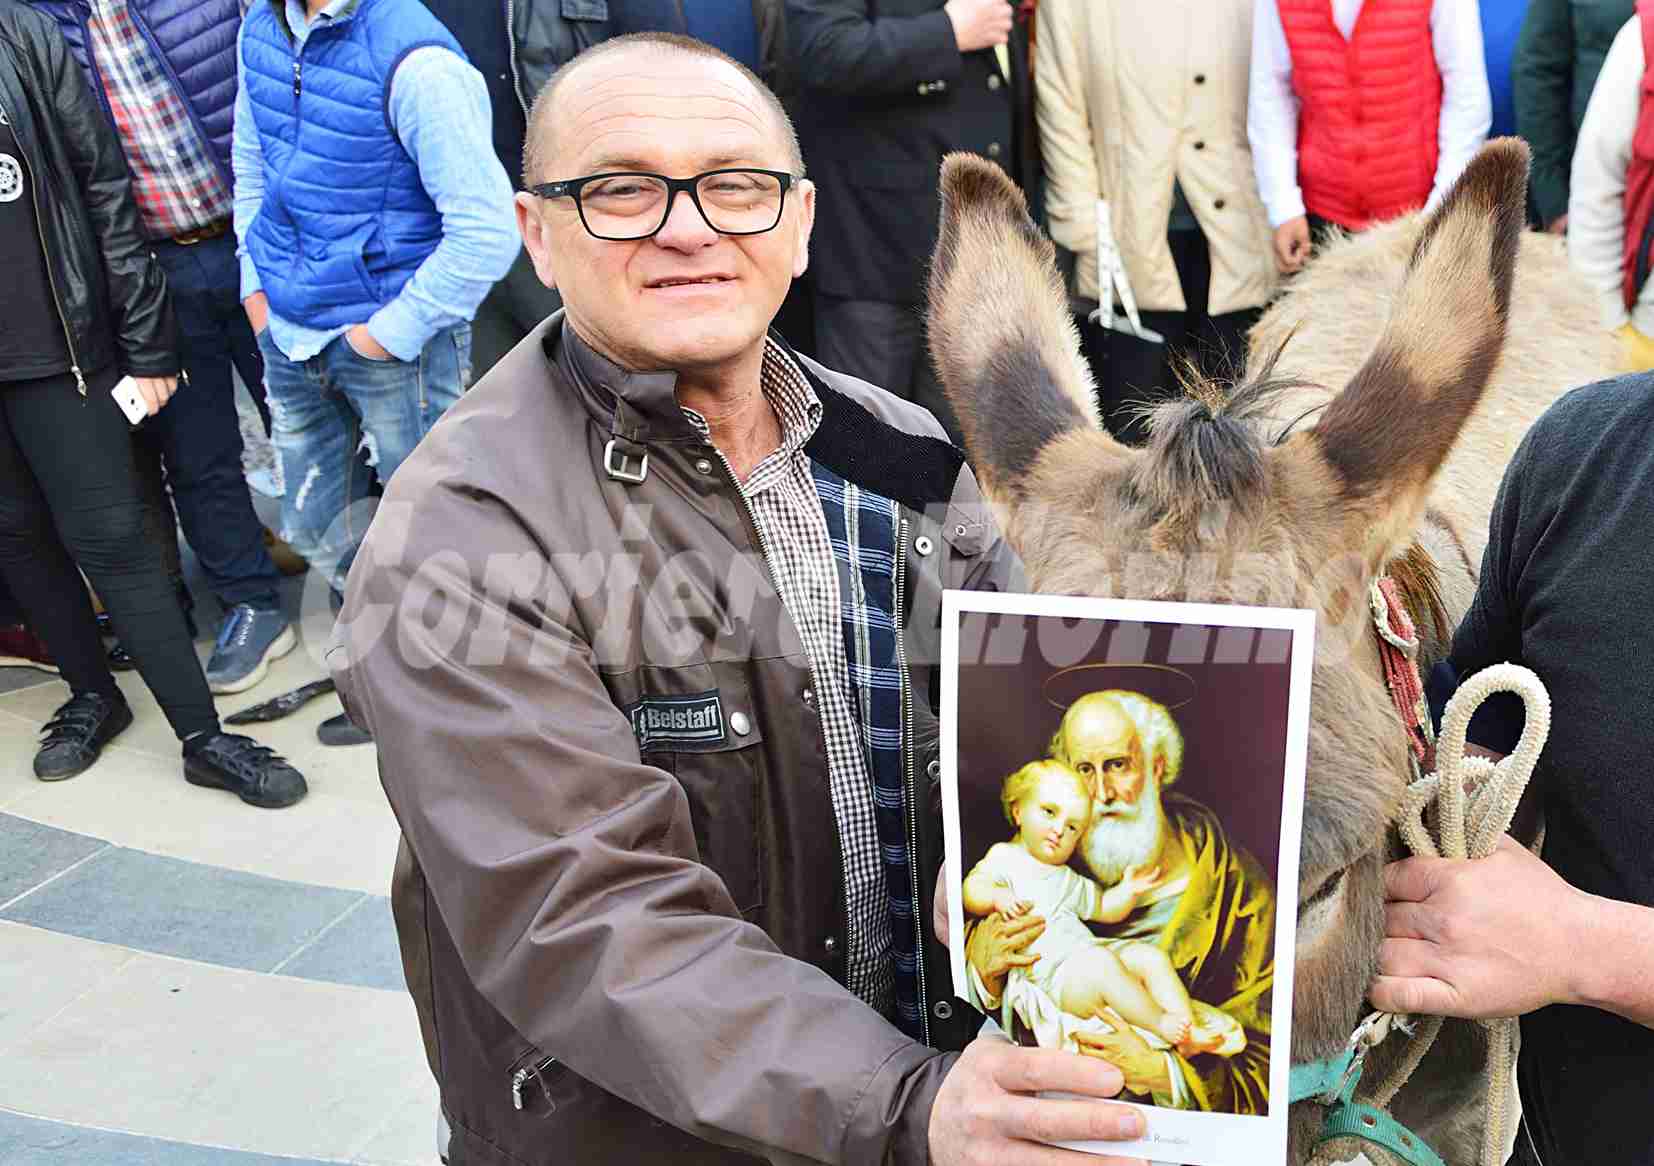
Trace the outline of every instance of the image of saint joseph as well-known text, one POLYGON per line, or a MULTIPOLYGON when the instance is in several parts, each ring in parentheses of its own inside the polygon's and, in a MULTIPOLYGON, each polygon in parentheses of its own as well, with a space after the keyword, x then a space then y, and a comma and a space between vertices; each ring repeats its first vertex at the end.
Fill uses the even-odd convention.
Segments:
MULTIPOLYGON (((1137 693, 1112 689, 1083 696, 1069 707, 1050 744, 1050 757, 1070 767, 1092 786, 1093 816, 1070 865, 1108 888, 1129 868, 1159 869, 1161 875, 1124 921, 1092 927, 1100 935, 1155 944, 1166 952, 1193 999, 1207 1002, 1236 1018, 1246 1030, 1247 1048, 1231 1058, 1153 1049, 1124 1023, 1112 1034, 1082 1040, 1082 1049, 1116 1063, 1125 1076, 1127 1098, 1165 1107, 1245 1115, 1267 1113, 1275 900, 1274 883, 1253 856, 1229 841, 1217 816, 1208 808, 1168 790, 1181 773, 1183 737, 1167 708, 1137 693)), ((988 1014, 998 1015, 1008 970, 1038 936, 1037 923, 993 915, 967 928, 968 1001, 988 1014)))

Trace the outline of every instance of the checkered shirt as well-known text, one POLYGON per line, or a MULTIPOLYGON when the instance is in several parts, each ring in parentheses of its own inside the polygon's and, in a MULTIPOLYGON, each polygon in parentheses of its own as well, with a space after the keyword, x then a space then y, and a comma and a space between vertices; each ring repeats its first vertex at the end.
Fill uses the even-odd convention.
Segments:
POLYGON ((171 83, 164 64, 137 27, 124 0, 91 0, 88 44, 132 175, 135 198, 145 231, 153 239, 168 238, 201 229, 232 217, 232 194, 180 94, 171 83))
MULTIPOLYGON (((787 353, 773 339, 766 342, 760 387, 782 423, 782 445, 761 461, 740 489, 751 508, 779 594, 801 637, 810 662, 815 700, 826 742, 831 798, 843 856, 848 928, 846 960, 848 989, 880 1012, 890 1016, 894 1005, 890 921, 875 818, 873 791, 849 678, 841 619, 840 588, 831 539, 805 447, 821 420, 823 407, 810 384, 787 353)), ((710 444, 710 428, 700 415, 686 407, 685 416, 710 444)))
POLYGON ((896 567, 900 514, 896 501, 850 482, 817 461, 813 471, 841 580, 843 634, 866 760, 874 783, 875 823, 887 893, 896 1025, 917 1041, 925 1037, 919 997, 918 946, 907 822, 907 789, 903 740, 903 689, 897 637, 896 567))

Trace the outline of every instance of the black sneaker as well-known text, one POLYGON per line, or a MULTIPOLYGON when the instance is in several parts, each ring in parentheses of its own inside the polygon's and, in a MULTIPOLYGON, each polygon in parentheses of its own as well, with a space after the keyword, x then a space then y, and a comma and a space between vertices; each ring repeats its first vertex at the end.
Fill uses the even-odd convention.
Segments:
POLYGON ((34 759, 34 773, 41 781, 60 781, 75 777, 90 767, 98 758, 104 745, 133 723, 133 715, 124 697, 82 692, 74 696, 57 710, 43 728, 41 746, 34 759))
POLYGON ((190 739, 183 744, 184 777, 191 784, 234 792, 247 804, 262 808, 283 808, 295 804, 306 795, 308 787, 302 775, 275 752, 246 736, 219 732, 190 739))

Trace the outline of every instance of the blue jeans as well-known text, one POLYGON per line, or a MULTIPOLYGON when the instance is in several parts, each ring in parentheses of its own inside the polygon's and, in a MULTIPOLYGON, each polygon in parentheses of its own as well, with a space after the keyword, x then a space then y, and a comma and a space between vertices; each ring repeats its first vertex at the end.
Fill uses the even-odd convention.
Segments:
POLYGON ((268 328, 257 337, 265 362, 267 397, 272 413, 272 441, 281 458, 285 483, 282 536, 337 590, 342 591, 353 557, 366 529, 365 508, 357 505, 368 497, 373 476, 387 483, 425 434, 467 388, 471 373, 471 325, 463 324, 439 332, 428 341, 416 361, 376 360, 357 354, 343 334, 306 362, 291 362, 271 341, 268 328))
POLYGON ((160 453, 184 535, 194 551, 213 592, 226 607, 246 602, 260 608, 278 608, 280 576, 263 542, 263 525, 254 511, 242 466, 243 449, 231 367, 237 370, 262 406, 262 361, 239 300, 239 270, 233 233, 189 246, 163 241, 151 244, 164 269, 178 319, 183 363, 188 377, 162 411, 139 427, 138 439, 154 446, 160 453))

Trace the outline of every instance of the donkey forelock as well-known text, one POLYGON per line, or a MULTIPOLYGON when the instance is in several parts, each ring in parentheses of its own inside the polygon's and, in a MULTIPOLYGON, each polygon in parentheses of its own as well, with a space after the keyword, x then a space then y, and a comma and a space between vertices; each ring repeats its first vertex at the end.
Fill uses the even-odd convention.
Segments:
POLYGON ((1267 428, 1277 402, 1284 394, 1312 386, 1298 379, 1274 375, 1275 366, 1290 336, 1254 377, 1229 389, 1186 366, 1181 373, 1183 396, 1149 410, 1150 438, 1143 455, 1132 467, 1127 489, 1148 512, 1145 517, 1185 523, 1213 503, 1227 503, 1249 510, 1268 501, 1269 469, 1267 451, 1286 435, 1267 428))

